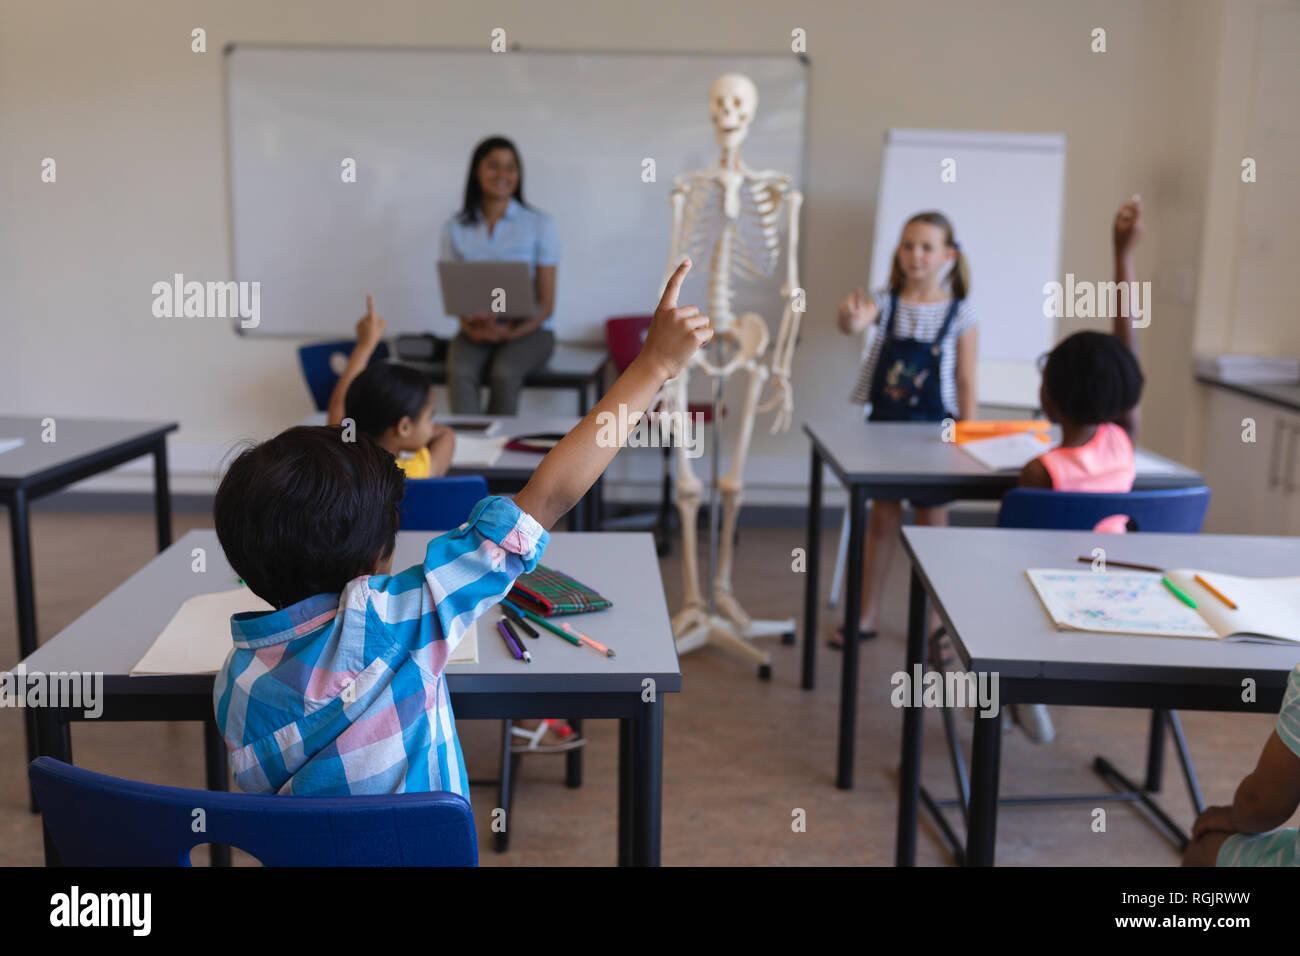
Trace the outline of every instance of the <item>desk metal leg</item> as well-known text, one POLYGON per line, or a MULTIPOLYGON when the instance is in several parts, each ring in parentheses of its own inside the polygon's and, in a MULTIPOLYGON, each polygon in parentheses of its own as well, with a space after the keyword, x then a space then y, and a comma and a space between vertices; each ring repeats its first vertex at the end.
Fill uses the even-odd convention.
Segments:
MULTIPOLYGON (((9 493, 9 511, 19 651, 19 661, 25 658, 37 650, 37 628, 33 569, 30 546, 29 503, 25 489, 18 488, 9 493)), ((28 764, 38 753, 37 728, 36 715, 32 709, 24 708, 24 722, 28 764)), ((29 810, 37 812, 35 798, 29 789, 29 810)))
POLYGON ((854 746, 858 684, 859 656, 858 626, 861 597, 865 501, 862 489, 856 486, 849 486, 850 525, 849 532, 847 577, 844 593, 845 597, 844 638, 840 699, 840 715, 837 787, 841 789, 853 789, 854 746))
POLYGON ((635 781, 635 770, 633 758, 636 747, 636 722, 630 718, 623 718, 619 720, 618 831, 618 866, 623 867, 631 866, 633 857, 632 824, 632 809, 634 801, 635 781))
POLYGON ((965 859, 966 864, 972 866, 993 866, 998 802, 1001 735, 1001 720, 996 717, 984 717, 977 715, 974 720, 970 814, 965 859))
MULTIPOLYGON (((207 789, 214 791, 225 791, 229 790, 228 777, 228 759, 226 745, 213 717, 203 720, 204 733, 205 767, 207 789)), ((210 866, 215 867, 229 867, 231 863, 230 846, 214 843, 209 846, 210 856, 210 866)))
MULTIPOLYGON (((70 732, 70 727, 57 709, 46 709, 41 711, 34 723, 37 732, 36 747, 38 756, 48 756, 66 763, 72 763, 70 732)), ((45 862, 46 867, 55 867, 63 865, 47 827, 43 826, 43 835, 45 862)), ((33 795, 33 810, 36 809, 33 795)))
POLYGON ((815 443, 812 448, 806 547, 806 563, 802 669, 801 684, 804 689, 813 689, 815 681, 815 658, 819 603, 819 583, 823 471, 822 458, 815 443))
MULTIPOLYGON (((918 800, 922 747, 923 707, 905 706, 903 710, 903 730, 900 766, 900 784, 896 847, 896 866, 914 866, 918 816, 918 800)), ((928 614, 927 599, 917 571, 913 567, 909 594, 908 633, 905 672, 911 677, 924 672, 925 631, 928 614)))
POLYGON ((1155 793, 1160 791, 1163 774, 1166 710, 1152 710, 1151 715, 1151 722, 1149 734, 1145 790, 1155 793))
POLYGON ((164 550, 172 543, 171 512, 167 458, 166 436, 162 436, 158 440, 154 450, 155 509, 158 547, 159 552, 164 550))
POLYGON ((663 708, 662 699, 656 696, 654 700, 642 703, 640 716, 635 720, 635 765, 633 785, 632 865, 637 866, 660 866, 662 792, 662 770, 663 708))
MULTIPOLYGON (((566 787, 576 789, 582 786, 583 766, 582 755, 585 748, 581 747, 569 751, 566 755, 566 787)), ((568 722, 570 726, 577 734, 581 734, 583 729, 583 723, 581 719, 570 718, 568 722)))

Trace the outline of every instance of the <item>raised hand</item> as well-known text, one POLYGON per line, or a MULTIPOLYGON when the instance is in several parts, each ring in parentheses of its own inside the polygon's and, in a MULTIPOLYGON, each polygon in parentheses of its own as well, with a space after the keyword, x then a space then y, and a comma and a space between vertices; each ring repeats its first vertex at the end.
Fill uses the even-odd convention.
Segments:
POLYGON ((1113 241, 1116 255, 1126 255, 1143 235, 1143 226, 1141 216, 1141 200, 1139 195, 1134 194, 1131 200, 1122 204, 1116 214, 1113 227, 1113 241))
POLYGON ((840 330, 846 334, 861 332, 869 320, 868 303, 863 290, 860 286, 855 292, 846 297, 839 305, 837 316, 840 330))
POLYGON ((356 334, 358 343, 373 347, 381 341, 386 329, 386 321, 375 314, 372 295, 367 292, 367 314, 360 319, 356 326, 356 334))
POLYGON ((714 337, 710 319, 693 306, 678 307, 677 302, 682 284, 691 267, 691 261, 685 258, 669 279, 655 313, 640 356, 653 363, 662 373, 664 378, 674 378, 683 370, 693 354, 714 337))

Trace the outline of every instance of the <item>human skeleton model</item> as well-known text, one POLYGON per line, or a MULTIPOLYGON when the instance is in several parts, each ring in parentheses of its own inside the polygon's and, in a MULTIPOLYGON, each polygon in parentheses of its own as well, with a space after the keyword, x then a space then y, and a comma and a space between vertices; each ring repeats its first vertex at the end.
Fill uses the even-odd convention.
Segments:
POLYGON ((734 373, 748 376, 736 450, 728 472, 716 482, 723 506, 720 553, 712 586, 712 600, 706 604, 700 587, 695 532, 703 485, 692 469, 685 442, 677 442, 676 498, 683 533, 685 605, 672 621, 678 650, 685 653, 713 641, 760 662, 765 677, 769 672, 770 655, 749 643, 749 638, 794 632, 794 621, 757 621, 750 618, 732 593, 731 578, 736 523, 743 500, 743 474, 756 414, 776 409, 772 433, 789 428, 793 407, 790 373, 802 309, 794 309, 792 297, 799 288, 797 269, 798 216, 803 197, 786 174, 768 170, 756 171, 744 165, 739 154, 757 106, 757 91, 749 77, 729 73, 716 79, 709 90, 709 109, 721 155, 718 167, 684 174, 674 178, 672 194, 673 232, 666 280, 684 256, 700 259, 709 253, 708 311, 715 334, 709 353, 698 351, 685 371, 665 385, 661 407, 671 421, 686 422, 689 375, 694 368, 712 377, 715 397, 734 373), (788 229, 785 281, 779 291, 786 304, 769 365, 763 364, 770 340, 766 319, 754 312, 733 315, 734 282, 773 274, 781 253, 780 218, 784 207, 788 229), (770 376, 777 393, 760 408, 760 395, 770 376))

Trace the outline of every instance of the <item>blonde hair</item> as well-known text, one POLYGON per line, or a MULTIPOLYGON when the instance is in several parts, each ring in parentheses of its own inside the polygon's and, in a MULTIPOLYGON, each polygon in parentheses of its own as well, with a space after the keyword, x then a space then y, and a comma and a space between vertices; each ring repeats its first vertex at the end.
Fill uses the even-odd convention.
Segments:
MULTIPOLYGON (((914 215, 905 223, 904 228, 916 222, 920 222, 936 226, 944 231, 945 243, 957 251, 953 267, 949 274, 948 279, 954 298, 960 300, 968 297, 971 286, 971 281, 969 267, 962 251, 955 241, 953 228, 949 220, 939 211, 926 211, 914 215)), ((892 262, 889 283, 890 294, 897 296, 902 293, 905 277, 899 261, 899 251, 896 247, 892 262)))

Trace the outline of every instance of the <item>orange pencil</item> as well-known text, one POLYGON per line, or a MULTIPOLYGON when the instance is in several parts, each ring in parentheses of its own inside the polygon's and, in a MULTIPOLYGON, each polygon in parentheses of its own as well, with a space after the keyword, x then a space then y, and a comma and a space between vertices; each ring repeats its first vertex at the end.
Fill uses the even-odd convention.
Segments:
POLYGON ((1231 609, 1236 610, 1238 606, 1207 581, 1198 573, 1193 575, 1196 581, 1218 598, 1231 609))

